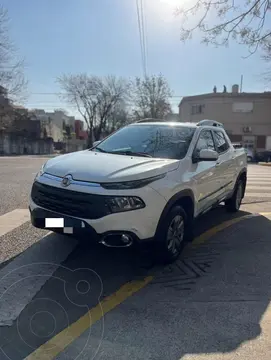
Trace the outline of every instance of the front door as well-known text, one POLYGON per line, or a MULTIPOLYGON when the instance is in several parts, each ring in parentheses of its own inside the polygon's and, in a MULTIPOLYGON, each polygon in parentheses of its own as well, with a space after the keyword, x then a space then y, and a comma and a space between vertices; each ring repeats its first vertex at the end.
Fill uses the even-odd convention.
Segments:
MULTIPOLYGON (((209 209, 216 201, 216 199, 219 194, 221 186, 217 174, 217 161, 200 161, 192 165, 191 174, 193 174, 193 181, 197 207, 197 214, 201 213, 209 209)), ((200 134, 193 153, 193 156, 197 157, 202 149, 208 149, 215 150, 215 146, 211 130, 202 130, 200 134)))

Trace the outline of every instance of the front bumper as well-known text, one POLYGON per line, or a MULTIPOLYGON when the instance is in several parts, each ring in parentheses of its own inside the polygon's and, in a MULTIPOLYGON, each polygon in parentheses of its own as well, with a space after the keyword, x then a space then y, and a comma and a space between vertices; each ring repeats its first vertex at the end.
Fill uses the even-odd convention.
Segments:
MULTIPOLYGON (((154 237, 161 214, 165 205, 165 200, 155 192, 155 196, 150 204, 144 208, 132 211, 110 214, 98 219, 88 219, 75 217, 65 214, 57 213, 38 206, 31 198, 30 201, 29 208, 31 215, 31 222, 36 227, 55 231, 56 229, 45 227, 45 218, 64 218, 64 227, 69 229, 69 232, 63 231, 65 233, 70 233, 70 229, 73 228, 72 235, 83 234, 96 241, 103 238, 110 233, 120 233, 132 235, 134 241, 150 240, 154 237)), ((61 232, 62 232, 62 229, 57 229, 61 232)))

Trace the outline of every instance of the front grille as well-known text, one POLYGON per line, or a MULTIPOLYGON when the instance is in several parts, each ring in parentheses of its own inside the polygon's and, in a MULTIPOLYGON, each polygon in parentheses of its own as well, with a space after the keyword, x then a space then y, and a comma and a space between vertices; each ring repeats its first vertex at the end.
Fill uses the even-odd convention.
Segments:
POLYGON ((97 219, 109 214, 110 212, 106 201, 107 197, 102 195, 90 194, 58 188, 36 182, 34 182, 31 192, 31 198, 37 205, 46 209, 65 215, 88 219, 97 219))

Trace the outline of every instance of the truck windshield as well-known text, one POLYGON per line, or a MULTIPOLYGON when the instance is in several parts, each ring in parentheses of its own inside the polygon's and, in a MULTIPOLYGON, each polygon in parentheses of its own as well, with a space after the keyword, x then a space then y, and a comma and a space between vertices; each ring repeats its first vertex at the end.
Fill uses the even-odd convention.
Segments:
POLYGON ((194 128, 185 126, 163 125, 159 124, 155 125, 141 124, 127 126, 121 129, 100 143, 94 148, 91 150, 109 153, 115 153, 123 155, 128 155, 149 156, 157 158, 180 159, 184 158, 186 154, 195 131, 194 128))

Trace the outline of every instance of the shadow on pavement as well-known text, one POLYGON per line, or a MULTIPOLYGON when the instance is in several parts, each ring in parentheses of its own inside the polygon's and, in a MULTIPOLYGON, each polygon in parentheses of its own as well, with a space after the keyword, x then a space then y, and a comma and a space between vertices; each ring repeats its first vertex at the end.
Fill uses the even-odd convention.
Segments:
MULTIPOLYGON (((264 316, 269 305, 271 292, 271 244, 270 240, 271 228, 271 222, 263 217, 256 217, 240 223, 229 230, 214 236, 210 242, 187 254, 185 262, 190 259, 190 265, 197 253, 202 251, 206 253, 216 251, 219 255, 210 267, 205 276, 199 277, 195 283, 188 289, 177 285, 185 269, 184 263, 179 274, 179 279, 173 281, 172 272, 163 270, 161 274, 157 273, 158 280, 164 275, 164 282, 155 281, 149 286, 107 315, 105 320, 107 325, 103 338, 101 350, 103 359, 117 358, 122 359, 128 358, 135 359, 187 359, 191 360, 212 359, 270 359, 270 316, 264 316), (262 335, 261 340, 252 343, 248 342, 256 339, 262 335)), ((86 339, 82 337, 62 355, 73 356, 76 348, 80 348, 86 339)), ((92 355, 97 342, 90 340, 84 354, 80 360, 92 355)), ((93 330, 92 339, 100 332, 93 330)), ((59 359, 65 358, 60 355, 59 359)))
MULTIPOLYGON (((174 265, 170 267, 153 269, 149 259, 134 249, 110 249, 100 246, 80 243, 73 252, 46 283, 22 312, 13 326, 0 328, 1 345, 6 355, 12 360, 21 359, 75 321, 93 307, 104 297, 113 293, 125 283, 139 277, 154 273, 156 278, 152 284, 106 315, 106 329, 102 321, 91 327, 91 335, 87 340, 88 348, 85 359, 91 358, 101 339, 104 359, 116 358, 121 359, 178 359, 187 354, 211 353, 232 351, 243 342, 257 337, 261 331, 259 322, 269 303, 271 284, 271 264, 270 260, 271 246, 266 238, 271 232, 271 224, 266 218, 258 217, 239 223, 215 236, 212 240, 196 249, 185 251, 184 256, 174 265), (91 284, 90 289, 86 289, 84 280, 91 284)), ((235 217, 221 207, 201 217, 197 223, 196 236, 218 224, 235 217)), ((69 347, 68 359, 74 359, 77 355, 72 352, 85 347, 87 333, 83 335, 77 340, 78 344, 69 347)), ((243 216, 250 213, 240 211, 236 216, 243 216)), ((52 234, 47 241, 53 241, 52 234)))

